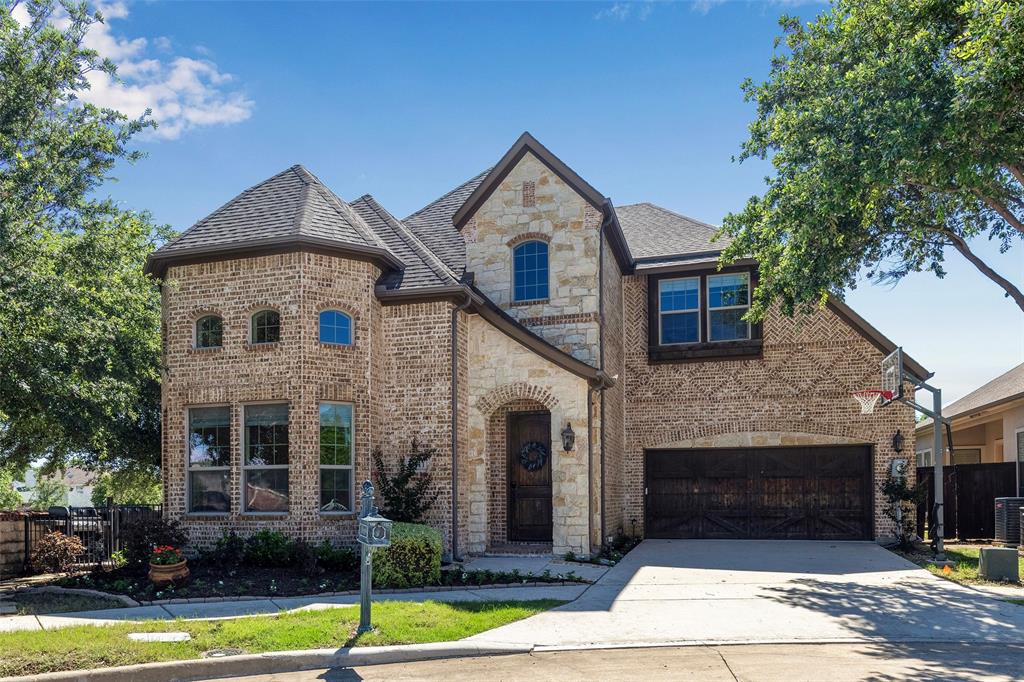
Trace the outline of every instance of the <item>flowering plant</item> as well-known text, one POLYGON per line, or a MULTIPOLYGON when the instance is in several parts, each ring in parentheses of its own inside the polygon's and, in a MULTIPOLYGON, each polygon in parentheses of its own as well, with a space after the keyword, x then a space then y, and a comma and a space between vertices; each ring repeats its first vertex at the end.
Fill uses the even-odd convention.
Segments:
POLYGON ((154 565, 172 565, 180 563, 185 559, 180 549, 168 545, 156 547, 153 552, 150 558, 150 563, 154 565))

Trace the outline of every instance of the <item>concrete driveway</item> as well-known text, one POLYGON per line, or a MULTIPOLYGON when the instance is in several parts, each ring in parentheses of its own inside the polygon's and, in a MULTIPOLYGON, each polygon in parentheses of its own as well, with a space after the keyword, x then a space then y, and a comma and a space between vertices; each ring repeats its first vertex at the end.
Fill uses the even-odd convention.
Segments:
POLYGON ((1024 642, 1024 607, 1001 601, 934 576, 873 543, 774 541, 646 540, 572 603, 469 639, 534 645, 538 647, 623 646, 711 643, 752 643, 873 641, 1024 642))

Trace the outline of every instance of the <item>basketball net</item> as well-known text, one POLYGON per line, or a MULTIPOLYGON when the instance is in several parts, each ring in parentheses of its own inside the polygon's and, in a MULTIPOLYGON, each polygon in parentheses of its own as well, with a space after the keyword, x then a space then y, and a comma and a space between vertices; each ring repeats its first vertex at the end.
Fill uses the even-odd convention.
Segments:
POLYGON ((892 399, 892 392, 878 389, 869 389, 855 392, 852 394, 859 404, 861 409, 861 414, 869 414, 873 413, 879 400, 884 397, 888 400, 892 399))

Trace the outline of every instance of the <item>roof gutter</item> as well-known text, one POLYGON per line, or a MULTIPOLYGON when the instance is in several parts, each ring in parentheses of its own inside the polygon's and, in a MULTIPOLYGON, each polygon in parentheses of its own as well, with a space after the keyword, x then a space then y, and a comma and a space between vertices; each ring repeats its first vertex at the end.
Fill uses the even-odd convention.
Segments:
POLYGON ((236 259, 299 251, 308 251, 357 259, 372 262, 388 270, 403 271, 405 264, 388 251, 380 247, 345 243, 318 237, 289 235, 251 240, 241 244, 236 243, 177 249, 173 249, 165 252, 158 250, 147 256, 144 272, 162 278, 169 266, 174 265, 236 259))

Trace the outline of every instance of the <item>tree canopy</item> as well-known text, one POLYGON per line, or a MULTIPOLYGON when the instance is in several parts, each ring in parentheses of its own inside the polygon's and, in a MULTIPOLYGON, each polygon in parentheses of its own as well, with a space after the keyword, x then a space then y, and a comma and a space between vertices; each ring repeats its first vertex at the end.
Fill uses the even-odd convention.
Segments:
POLYGON ((0 462, 18 468, 43 458, 52 470, 73 458, 86 466, 115 466, 128 461, 159 462, 160 325, 158 288, 143 273, 144 258, 168 232, 153 225, 147 214, 123 209, 100 192, 118 162, 134 162, 140 154, 127 148, 130 138, 151 123, 83 102, 78 95, 88 87, 87 74, 95 69, 114 74, 115 66, 82 43, 88 29, 103 18, 84 5, 33 0, 20 7, 6 2, 0 14, 0 327, 0 462))
POLYGON ((835 0, 832 9, 808 24, 785 16, 768 78, 762 83, 744 82, 744 93, 758 108, 739 158, 770 158, 774 169, 763 195, 751 198, 742 211, 726 216, 722 232, 733 240, 723 253, 724 263, 750 257, 759 261, 760 273, 751 316, 761 317, 769 305, 778 303, 786 314, 811 309, 854 285, 865 267, 869 277, 893 283, 913 271, 931 271, 942 278, 948 248, 961 254, 1024 310, 1024 293, 976 254, 971 241, 993 239, 1004 253, 1024 238, 1024 3, 1001 0, 835 0))

